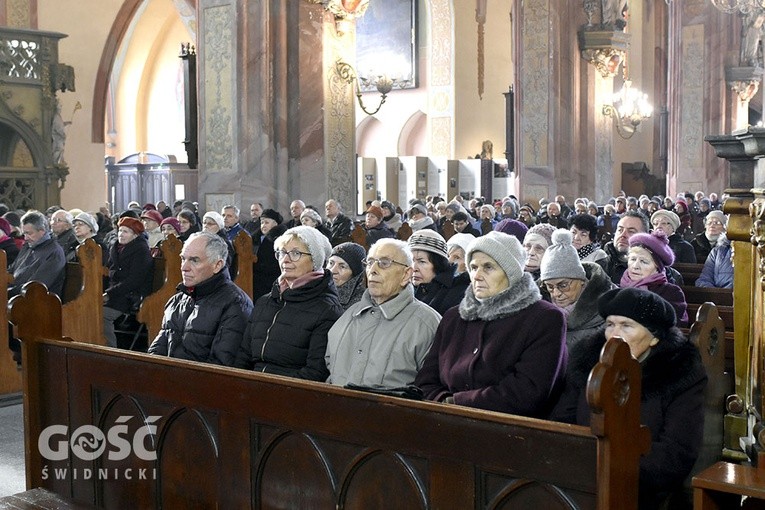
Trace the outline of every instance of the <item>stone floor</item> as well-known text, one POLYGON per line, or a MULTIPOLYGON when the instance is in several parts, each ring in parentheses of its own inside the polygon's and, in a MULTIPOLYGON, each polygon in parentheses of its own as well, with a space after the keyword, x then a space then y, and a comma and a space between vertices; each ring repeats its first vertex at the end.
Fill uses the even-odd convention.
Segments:
POLYGON ((23 409, 21 403, 0 407, 0 497, 15 494, 26 490, 23 436, 23 409))

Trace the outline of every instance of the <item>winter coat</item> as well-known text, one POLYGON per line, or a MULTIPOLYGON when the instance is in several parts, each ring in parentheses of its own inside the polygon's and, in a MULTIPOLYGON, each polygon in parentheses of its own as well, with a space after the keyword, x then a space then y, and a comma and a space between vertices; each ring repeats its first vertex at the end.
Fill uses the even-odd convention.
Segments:
POLYGON ((601 295, 617 286, 611 282, 604 270, 597 263, 587 262, 582 262, 587 280, 586 286, 566 318, 566 344, 569 351, 582 340, 591 336, 601 328, 605 321, 599 314, 597 302, 601 295))
POLYGON ((248 319, 253 309, 253 304, 249 296, 231 281, 227 270, 223 269, 204 282, 192 288, 180 284, 176 293, 165 306, 161 330, 149 348, 148 353, 227 366, 233 366, 242 341, 248 319))
POLYGON ((732 262, 732 251, 730 241, 726 238, 711 250, 702 269, 702 271, 695 283, 695 287, 733 288, 733 284, 734 272, 732 262))
POLYGON ((368 247, 370 247, 375 244, 378 240, 386 238, 395 238, 395 233, 383 223, 380 223, 374 227, 363 227, 366 231, 366 243, 368 247))
POLYGON ((326 219, 324 225, 331 233, 330 242, 333 247, 344 242, 350 241, 351 232, 353 228, 353 224, 352 220, 340 212, 334 220, 326 219))
POLYGON ((467 272, 454 276, 455 266, 451 265, 448 270, 436 274, 432 281, 428 283, 423 283, 415 287, 415 297, 419 300, 427 304, 443 316, 449 308, 459 305, 465 295, 465 291, 470 284, 470 279, 467 272))
POLYGON ((10 267, 18 256, 20 250, 13 238, 7 237, 2 241, 0 241, 0 249, 4 250, 6 254, 7 263, 7 267, 10 267))
POLYGON ((694 237, 691 243, 695 251, 697 263, 703 264, 706 260, 709 254, 718 241, 712 242, 706 237, 706 233, 702 231, 701 233, 694 237))
MULTIPOLYGON (((673 328, 665 339, 659 341, 641 364, 642 378, 642 389, 640 411, 642 424, 649 427, 652 440, 650 451, 640 459, 639 490, 640 509, 658 508, 658 503, 668 492, 681 487, 684 480, 691 470, 699 454, 703 436, 704 410, 704 392, 707 382, 707 376, 697 348, 685 338, 679 330, 673 328)), ((576 345, 571 351, 567 374, 566 388, 551 417, 555 420, 586 425, 590 424, 590 410, 586 400, 586 386, 589 373, 598 361, 601 349, 605 342, 604 329, 576 345)))
POLYGON ((339 301, 344 310, 346 310, 354 304, 360 301, 366 289, 365 278, 365 274, 363 271, 352 277, 343 284, 337 287, 339 301))
POLYGON ((395 233, 397 233, 402 224, 401 214, 395 213, 388 218, 384 218, 385 225, 395 233))
POLYGON ((440 401, 452 396, 455 404, 532 417, 546 417, 562 386, 567 356, 565 341, 565 317, 561 310, 542 299, 530 274, 524 273, 522 278, 500 293, 480 302, 475 298, 472 289, 468 288, 460 307, 449 309, 438 327, 432 348, 414 382, 429 400, 440 401))
POLYGON ((104 291, 107 297, 105 306, 123 312, 128 312, 139 304, 141 300, 151 292, 151 286, 153 282, 153 260, 146 239, 142 236, 138 236, 123 247, 121 252, 118 248, 120 243, 116 243, 110 248, 109 268, 109 285, 104 291))
POLYGON ((696 263, 696 257, 694 248, 690 243, 684 240, 680 234, 674 233, 668 237, 669 245, 675 255, 675 263, 696 263))
POLYGON ((61 234, 54 236, 56 240, 62 247, 67 262, 71 262, 76 261, 76 250, 79 245, 79 243, 73 229, 69 228, 61 234))
POLYGON ((359 302, 349 308, 329 331, 325 361, 330 373, 327 383, 343 386, 350 384, 395 388, 412 384, 430 348, 441 317, 435 310, 414 298, 413 286, 409 284, 398 295, 380 305, 373 302, 367 290, 359 302))
POLYGON ((51 293, 61 296, 64 282, 66 261, 63 249, 47 232, 32 248, 28 242, 24 244, 14 262, 8 270, 13 274, 14 282, 8 289, 8 298, 19 294, 23 285, 30 281, 37 281, 44 284, 51 293))
MULTIPOLYGON (((603 248, 608 258, 599 262, 611 279, 613 283, 619 285, 623 274, 627 268, 626 255, 619 253, 612 242, 608 242, 603 248)), ((668 282, 680 286, 684 284, 681 274, 676 270, 670 266, 665 266, 665 272, 668 282)))
POLYGON ((274 251, 274 241, 287 230, 284 225, 277 225, 270 230, 264 237, 252 237, 253 246, 253 250, 256 255, 257 259, 253 265, 253 298, 257 301, 258 298, 270 292, 274 283, 281 273, 274 251))
POLYGON ((327 346, 327 333, 343 312, 331 274, 327 269, 322 277, 309 282, 302 286, 280 292, 279 281, 274 283, 271 293, 260 297, 255 303, 236 362, 236 366, 256 371, 317 381, 325 381, 329 375, 324 359, 327 346))

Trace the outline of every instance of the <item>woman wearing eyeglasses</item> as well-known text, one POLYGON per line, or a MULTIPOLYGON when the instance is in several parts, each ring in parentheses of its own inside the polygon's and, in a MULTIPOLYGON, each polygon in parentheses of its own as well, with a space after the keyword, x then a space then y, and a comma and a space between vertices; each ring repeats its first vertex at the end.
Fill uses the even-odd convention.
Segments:
POLYGON ((567 326, 566 343, 569 350, 580 341, 596 332, 603 325, 604 320, 598 312, 597 301, 602 294, 616 287, 599 264, 580 260, 578 251, 572 241, 572 232, 561 229, 555 231, 552 236, 552 244, 546 251, 541 263, 540 280, 542 284, 543 295, 547 294, 549 301, 565 312, 567 326))
POLYGON ((653 231, 660 230, 666 234, 669 245, 675 256, 675 262, 682 263, 697 263, 697 258, 693 246, 682 238, 678 231, 681 225, 681 221, 678 215, 671 211, 660 210, 653 213, 650 219, 653 231))
POLYGON ((704 220, 704 231, 697 235, 691 242, 696 254, 696 261, 699 263, 704 263, 714 247, 718 245, 721 237, 725 235, 727 221, 726 217, 722 211, 714 210, 708 213, 704 220))
POLYGON ((546 417, 562 386, 566 363, 565 322, 563 311, 543 300, 532 276, 523 270, 525 254, 520 242, 514 236, 494 231, 474 240, 469 246, 466 256, 471 282, 460 305, 447 311, 438 327, 433 344, 415 380, 427 399, 442 402, 532 417, 546 417))
POLYGON ((331 274, 324 266, 332 251, 329 241, 323 234, 313 227, 299 226, 288 230, 275 241, 274 248, 281 272, 270 293, 258 298, 248 324, 235 366, 262 372, 324 382, 329 374, 324 358, 327 345, 327 333, 343 312, 331 274))

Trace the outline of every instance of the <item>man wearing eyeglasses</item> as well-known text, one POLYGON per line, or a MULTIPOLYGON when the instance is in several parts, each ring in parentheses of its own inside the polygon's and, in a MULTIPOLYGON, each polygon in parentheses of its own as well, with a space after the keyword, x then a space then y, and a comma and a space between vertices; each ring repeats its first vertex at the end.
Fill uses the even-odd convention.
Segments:
POLYGON ((166 304, 160 331, 148 349, 148 353, 233 367, 253 306, 251 299, 230 279, 226 264, 229 249, 221 236, 208 232, 200 232, 191 235, 184 245, 181 254, 182 283, 178 291, 166 304))
POLYGON ((330 374, 328 382, 335 385, 344 386, 349 384, 391 389, 406 386, 412 383, 430 348, 441 316, 427 305, 415 299, 411 282, 413 261, 411 252, 406 243, 393 239, 381 239, 373 246, 364 262, 368 282, 367 289, 359 302, 351 306, 338 320, 329 331, 327 352, 325 358, 330 374))
POLYGON ((58 210, 52 214, 50 221, 52 234, 64 251, 67 262, 76 261, 76 248, 80 245, 73 230, 73 216, 67 210, 58 210))

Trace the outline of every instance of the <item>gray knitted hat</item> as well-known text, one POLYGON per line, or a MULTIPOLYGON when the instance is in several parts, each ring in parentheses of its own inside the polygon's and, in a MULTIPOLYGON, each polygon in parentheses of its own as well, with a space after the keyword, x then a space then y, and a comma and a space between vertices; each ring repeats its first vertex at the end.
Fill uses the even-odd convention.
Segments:
MULTIPOLYGON (((331 255, 332 249, 331 245, 327 237, 314 227, 302 226, 298 226, 288 229, 281 237, 288 237, 295 235, 307 246, 308 250, 311 254, 314 271, 320 271, 324 269, 326 261, 331 255)), ((278 238, 276 244, 280 244, 278 238)))
POLYGON ((667 222, 673 225, 673 230, 676 231, 680 226, 681 221, 679 217, 676 213, 667 210, 659 209, 652 214, 651 219, 651 223, 653 223, 654 218, 661 217, 665 218, 667 222))
POLYGON ((97 223, 94 217, 90 214, 86 212, 81 212, 83 213, 78 214, 74 220, 75 221, 79 221, 86 224, 91 230, 94 234, 98 232, 99 228, 97 223))
POLYGON ((540 280, 544 281, 552 279, 566 278, 586 280, 586 275, 583 267, 580 261, 577 251, 572 244, 573 236, 570 231, 563 229, 556 229, 552 235, 552 245, 546 250, 541 262, 540 269, 540 280))
POLYGON ((412 234, 408 239, 408 243, 411 250, 420 250, 429 252, 443 257, 444 258, 448 258, 446 242, 440 234, 432 230, 426 229, 422 229, 412 234))
POLYGON ((470 264, 473 254, 477 252, 482 252, 494 259, 504 271, 509 281, 510 285, 520 280, 524 273, 525 253, 521 244, 516 237, 500 232, 492 231, 482 236, 477 238, 470 243, 466 255, 466 266, 470 264))

